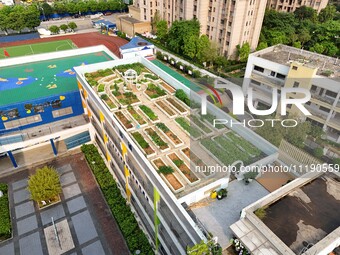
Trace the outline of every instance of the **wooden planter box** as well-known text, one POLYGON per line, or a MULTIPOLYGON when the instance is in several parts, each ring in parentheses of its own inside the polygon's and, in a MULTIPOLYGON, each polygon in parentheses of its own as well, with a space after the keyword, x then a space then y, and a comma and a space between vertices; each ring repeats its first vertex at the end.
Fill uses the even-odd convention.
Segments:
POLYGON ((157 108, 158 106, 158 110, 159 109, 170 118, 172 119, 178 116, 176 111, 171 107, 163 101, 156 101, 155 104, 157 108))
POLYGON ((151 147, 149 143, 148 142, 148 147, 146 148, 142 148, 140 144, 139 144, 137 140, 133 135, 135 133, 139 133, 143 138, 146 142, 147 142, 141 133, 137 131, 135 131, 135 132, 131 134, 134 139, 135 140, 137 145, 145 154, 147 158, 151 157, 155 155, 156 155, 156 154, 155 150, 151 147))
POLYGON ((136 108, 130 108, 132 109, 127 108, 127 113, 131 118, 131 119, 135 120, 135 121, 140 127, 144 127, 148 125, 147 121, 141 116, 143 116, 140 111, 135 109, 136 108), (132 115, 134 114, 138 114, 140 117, 140 119, 138 120, 132 115))
MULTIPOLYGON (((183 190, 184 190, 184 186, 182 182, 173 174, 175 173, 173 173, 165 175, 161 174, 160 175, 168 186, 174 193, 178 193, 183 190)), ((152 163, 157 171, 158 170, 160 166, 164 166, 166 165, 161 158, 157 158, 152 161, 152 163)))
POLYGON ((130 131, 134 129, 135 128, 133 124, 126 116, 122 111, 118 111, 114 113, 117 118, 122 125, 124 126, 127 131, 130 131))
MULTIPOLYGON (((207 169, 207 164, 194 153, 191 151, 189 147, 188 147, 181 149, 180 152, 186 159, 188 159, 191 165, 196 168, 196 166, 203 167, 205 168, 203 169, 207 169)), ((213 174, 210 172, 200 172, 202 173, 206 176, 210 176, 213 174)))
POLYGON ((150 132, 155 132, 162 141, 165 142, 161 136, 151 127, 149 127, 144 129, 144 133, 151 139, 155 146, 157 146, 161 152, 165 152, 170 150, 170 146, 167 144, 163 146, 158 146, 153 140, 150 134, 150 132))
POLYGON ((157 127, 160 132, 171 142, 174 147, 178 147, 183 145, 184 144, 182 140, 170 130, 170 129, 168 126, 169 130, 166 132, 165 132, 159 128, 157 127))
POLYGON ((178 167, 174 162, 174 160, 181 160, 179 156, 175 153, 170 153, 172 154, 167 154, 166 157, 170 160, 172 164, 179 172, 182 177, 188 182, 190 186, 194 186, 196 184, 200 182, 200 180, 191 170, 184 162, 178 167))
POLYGON ((182 115, 184 115, 188 113, 187 107, 183 105, 183 104, 173 97, 171 97, 166 99, 173 107, 177 111, 182 115))

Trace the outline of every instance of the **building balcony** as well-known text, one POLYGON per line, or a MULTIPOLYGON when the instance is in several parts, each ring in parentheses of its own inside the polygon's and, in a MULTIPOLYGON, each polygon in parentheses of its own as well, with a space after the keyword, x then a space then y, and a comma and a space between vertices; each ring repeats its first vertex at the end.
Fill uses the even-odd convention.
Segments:
POLYGON ((338 130, 340 130, 340 113, 336 113, 335 116, 328 121, 327 125, 332 127, 338 130))
POLYGON ((259 82, 263 83, 272 87, 279 88, 283 87, 284 85, 284 81, 282 81, 272 78, 268 76, 262 75, 258 73, 252 72, 251 77, 253 79, 259 82))
POLYGON ((307 109, 308 110, 309 110, 312 115, 317 117, 321 119, 322 121, 323 119, 322 123, 323 121, 324 123, 327 118, 329 114, 329 113, 322 111, 314 107, 308 106, 310 105, 305 105, 307 109))
MULTIPOLYGON (((311 94, 312 98, 316 99, 322 102, 326 103, 330 106, 332 106, 334 103, 335 99, 327 96, 322 96, 318 94, 315 92, 311 91, 311 94)), ((340 103, 338 101, 338 103, 340 107, 340 103)))

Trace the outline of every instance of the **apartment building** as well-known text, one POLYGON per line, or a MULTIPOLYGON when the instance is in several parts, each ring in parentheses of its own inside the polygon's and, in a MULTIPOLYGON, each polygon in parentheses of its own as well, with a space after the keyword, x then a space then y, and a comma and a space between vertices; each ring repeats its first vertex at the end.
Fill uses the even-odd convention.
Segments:
POLYGON ((206 34, 210 39, 218 44, 220 49, 220 53, 229 58, 235 57, 237 45, 242 45, 247 42, 250 44, 252 50, 256 49, 258 43, 266 5, 266 0, 241 0, 237 1, 233 0, 200 1, 195 0, 135 0, 133 4, 129 7, 129 11, 133 18, 145 21, 152 21, 157 10, 162 19, 166 20, 169 26, 176 20, 184 20, 196 18, 200 21, 201 27, 201 34, 206 34))
POLYGON ((298 8, 302 6, 305 6, 310 7, 314 9, 319 13, 322 9, 326 7, 328 3, 328 0, 318 0, 314 1, 308 0, 268 0, 267 4, 267 8, 276 10, 277 11, 289 12, 293 12, 298 8))
MULTIPOLYGON (((294 106, 288 106, 288 112, 299 117, 309 121, 313 124, 322 127, 331 141, 340 142, 340 61, 337 59, 284 45, 276 45, 249 55, 243 87, 245 93, 249 87, 253 89, 253 98, 254 106, 260 108, 268 108, 272 103, 272 89, 277 87, 279 95, 282 88, 304 88, 310 90, 312 98, 305 106, 310 112, 312 116, 304 116, 300 110, 294 106)), ((289 95, 293 98, 298 98, 299 95, 289 95)))

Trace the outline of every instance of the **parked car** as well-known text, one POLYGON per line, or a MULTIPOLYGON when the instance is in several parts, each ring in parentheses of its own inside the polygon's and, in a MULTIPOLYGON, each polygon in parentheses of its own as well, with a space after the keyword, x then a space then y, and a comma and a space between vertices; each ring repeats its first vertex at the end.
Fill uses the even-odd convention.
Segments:
POLYGON ((103 14, 106 16, 112 15, 112 13, 111 12, 107 12, 103 14))

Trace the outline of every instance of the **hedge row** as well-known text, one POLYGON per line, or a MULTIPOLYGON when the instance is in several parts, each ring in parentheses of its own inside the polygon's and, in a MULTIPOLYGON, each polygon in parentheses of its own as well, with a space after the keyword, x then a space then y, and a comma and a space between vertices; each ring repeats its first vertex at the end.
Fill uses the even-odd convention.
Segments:
POLYGON ((0 183, 0 191, 2 191, 3 195, 0 199, 0 241, 7 239, 11 237, 11 223, 9 207, 8 192, 8 188, 7 184, 0 183))
POLYGON ((81 149, 85 156, 94 175, 111 210, 113 215, 117 222, 131 252, 134 254, 136 250, 140 250, 142 255, 149 255, 154 254, 151 246, 142 230, 140 229, 136 220, 130 208, 126 203, 126 199, 122 195, 115 181, 105 164, 96 147, 92 144, 88 145, 82 145, 81 149))

